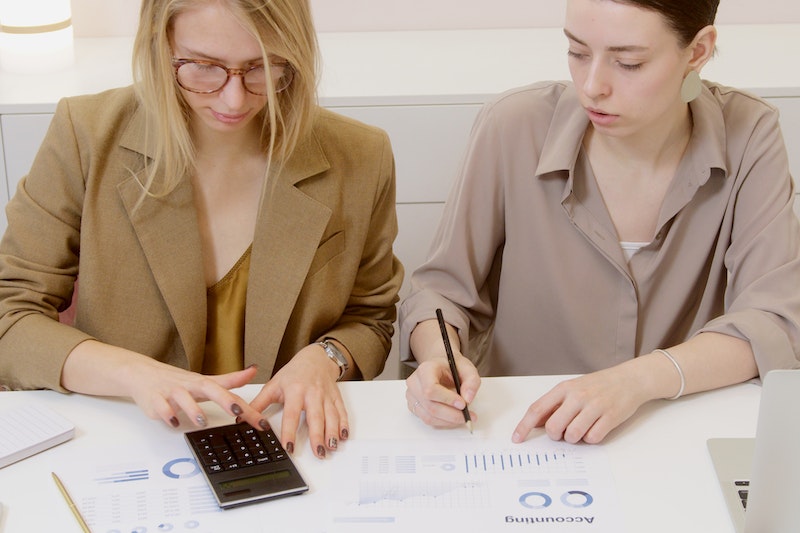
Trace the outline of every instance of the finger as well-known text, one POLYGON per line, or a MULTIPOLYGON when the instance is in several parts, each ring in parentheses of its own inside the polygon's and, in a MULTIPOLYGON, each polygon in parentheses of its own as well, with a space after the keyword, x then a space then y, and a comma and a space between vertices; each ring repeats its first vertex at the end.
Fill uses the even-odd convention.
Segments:
POLYGON ((253 364, 242 370, 231 372, 224 374, 209 376, 226 389, 231 389, 238 388, 247 384, 254 378, 258 370, 257 365, 253 364))
POLYGON ((588 430, 583 437, 583 441, 589 444, 597 444, 603 441, 605 438, 618 424, 609 417, 605 416, 601 416, 588 430))
POLYGON ((416 398, 408 387, 405 394, 407 402, 407 406, 409 410, 412 414, 416 415, 415 411, 420 403, 416 398))
POLYGON ((465 424, 463 410, 455 408, 451 406, 436 402, 421 400, 419 404, 415 404, 414 414, 424 422, 432 427, 443 428, 450 428, 465 424))
POLYGON ((294 452, 297 434, 297 431, 299 427, 303 404, 302 398, 295 398, 294 395, 287 395, 285 399, 282 419, 281 424, 281 440, 282 444, 288 453, 292 454, 294 452))
POLYGON ((442 365, 432 361, 425 368, 421 367, 407 379, 407 404, 410 411, 428 425, 441 428, 454 427, 464 422, 463 409, 466 405, 464 399, 453 391, 442 385, 439 380, 444 380, 451 386, 452 378, 447 364, 442 365))
POLYGON ((150 418, 159 418, 165 422, 167 425, 177 428, 180 424, 177 415, 178 410, 173 407, 166 399, 160 396, 156 396, 152 401, 153 402, 150 407, 151 410, 145 410, 150 418))
MULTIPOLYGON (((305 404, 306 422, 308 428, 309 442, 312 450, 318 458, 324 458, 326 455, 326 447, 325 443, 326 431, 325 432, 326 420, 324 402, 321 394, 308 390, 306 394, 305 404)), ((338 428, 338 419, 335 426, 338 428)))
MULTIPOLYGON (((260 411, 254 408, 240 396, 221 386, 217 380, 212 378, 204 382, 201 386, 201 394, 207 399, 217 404, 230 415, 240 420, 244 420, 257 429, 265 430, 270 426, 260 411)), ((215 379, 221 376, 214 376, 215 379)), ((186 413, 191 416, 193 413, 186 413)))
POLYGON ((257 411, 264 412, 271 404, 278 403, 283 403, 283 395, 281 389, 273 384, 272 380, 264 385, 254 399, 250 402, 250 406, 257 411))
POLYGON ((235 417, 237 421, 245 421, 256 429, 266 431, 269 427, 269 423, 261 412, 255 409, 240 396, 221 386, 217 379, 209 379, 203 381, 198 390, 190 394, 191 402, 182 395, 181 406, 188 416, 199 426, 204 427, 206 423, 205 416, 197 403, 197 398, 202 398, 215 403, 231 416, 235 417))
POLYGON ((200 407, 197 402, 194 395, 185 389, 180 388, 173 391, 170 401, 186 414, 186 415, 196 427, 207 427, 207 419, 204 412, 200 407))
POLYGON ((560 399, 555 398, 552 391, 537 400, 529 406, 524 415, 516 427, 512 435, 512 442, 519 443, 524 441, 533 429, 544 425, 550 417, 560 405, 560 399))
POLYGON ((268 420, 264 417, 263 413, 256 410, 251 407, 247 403, 243 401, 232 404, 231 411, 236 417, 237 423, 243 421, 247 422, 255 429, 263 431, 268 431, 271 427, 268 420))
POLYGON ((448 366, 439 366, 437 373, 431 376, 421 375, 413 384, 414 393, 415 397, 425 403, 437 403, 452 407, 457 410, 463 409, 467 404, 464 398, 455 391, 454 383, 448 366))
POLYGON ((564 441, 573 444, 581 441, 598 420, 600 414, 589 408, 585 407, 577 412, 567 423, 563 431, 562 437, 564 441))
POLYGON ((477 368, 467 359, 462 357, 457 360, 457 367, 461 384, 460 390, 462 398, 469 404, 473 401, 480 387, 481 381, 477 368))
POLYGON ((324 415, 325 421, 324 431, 325 433, 325 444, 328 450, 336 450, 338 446, 340 435, 340 415, 336 404, 338 400, 334 399, 325 401, 324 415))
POLYGON ((349 419, 346 407, 340 395, 335 401, 334 404, 337 410, 338 416, 338 421, 339 439, 343 441, 348 439, 350 434, 349 425, 349 419))

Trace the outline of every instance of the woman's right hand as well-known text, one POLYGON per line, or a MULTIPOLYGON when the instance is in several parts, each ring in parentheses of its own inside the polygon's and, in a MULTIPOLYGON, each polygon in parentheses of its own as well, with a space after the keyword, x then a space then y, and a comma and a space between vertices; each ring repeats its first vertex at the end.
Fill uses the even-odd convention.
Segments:
MULTIPOLYGON (((430 359, 419 364, 418 368, 406 380, 407 387, 406 396, 409 410, 424 422, 433 427, 445 428, 463 425, 465 421, 462 410, 474 400, 480 386, 480 377, 476 368, 471 361, 459 353, 453 352, 461 384, 461 395, 457 394, 448 361, 444 356, 430 359)), ((470 415, 473 423, 477 420, 477 415, 470 411, 470 415)))
POLYGON ((249 403, 229 390, 249 383, 255 376, 257 369, 252 367, 239 371, 216 376, 208 376, 176 367, 128 350, 89 340, 78 345, 69 355, 62 370, 62 386, 71 391, 90 395, 123 396, 130 397, 148 417, 161 420, 174 427, 178 427, 180 412, 184 413, 195 427, 204 427, 208 421, 199 403, 211 400, 233 417, 238 417, 256 428, 265 429, 270 426, 261 413, 252 408, 249 403))

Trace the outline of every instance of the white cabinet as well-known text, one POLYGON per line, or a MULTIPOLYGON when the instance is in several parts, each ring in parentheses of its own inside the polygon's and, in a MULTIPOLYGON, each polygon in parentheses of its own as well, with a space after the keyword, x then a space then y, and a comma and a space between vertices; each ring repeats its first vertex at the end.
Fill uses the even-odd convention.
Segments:
POLYGON ((397 204, 444 202, 449 192, 450 186, 457 171, 475 118, 480 108, 479 104, 468 105, 427 105, 405 106, 341 107, 331 107, 332 110, 386 130, 390 137, 396 160, 397 186, 397 204))
MULTIPOLYGON (((40 144, 44 137, 52 117, 51 113, 42 113, 38 114, 8 114, 0 115, 0 127, 4 133, 3 138, 3 151, 6 155, 6 180, 4 190, 8 199, 12 197, 19 181, 29 170, 40 144)), ((5 215, 3 215, 2 224, 3 231, 6 224, 5 215)))
POLYGON ((766 98, 779 109, 781 126, 789 156, 790 165, 790 169, 800 194, 800 97, 786 98, 766 98))

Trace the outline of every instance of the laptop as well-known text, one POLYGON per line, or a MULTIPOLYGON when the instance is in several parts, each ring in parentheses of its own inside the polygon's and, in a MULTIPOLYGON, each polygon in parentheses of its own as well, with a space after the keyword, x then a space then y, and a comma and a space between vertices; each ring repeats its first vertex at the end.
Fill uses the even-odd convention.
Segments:
POLYGON ((708 440, 708 449, 732 519, 736 533, 800 533, 800 370, 775 370, 767 373, 763 381, 756 434, 756 438, 713 438, 708 440))

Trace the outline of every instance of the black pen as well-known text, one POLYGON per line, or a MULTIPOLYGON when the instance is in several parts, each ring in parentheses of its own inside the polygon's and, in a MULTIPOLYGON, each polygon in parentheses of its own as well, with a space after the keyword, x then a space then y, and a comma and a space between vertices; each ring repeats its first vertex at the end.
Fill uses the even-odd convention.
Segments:
MULTIPOLYGON (((437 308, 436 313, 444 345, 453 380, 457 394, 461 395, 460 388, 460 380, 456 366, 453 352, 450 343, 445 323, 441 309, 437 308)), ((462 410, 466 424, 471 434, 473 430, 471 418, 466 404, 463 410, 462 410)))

